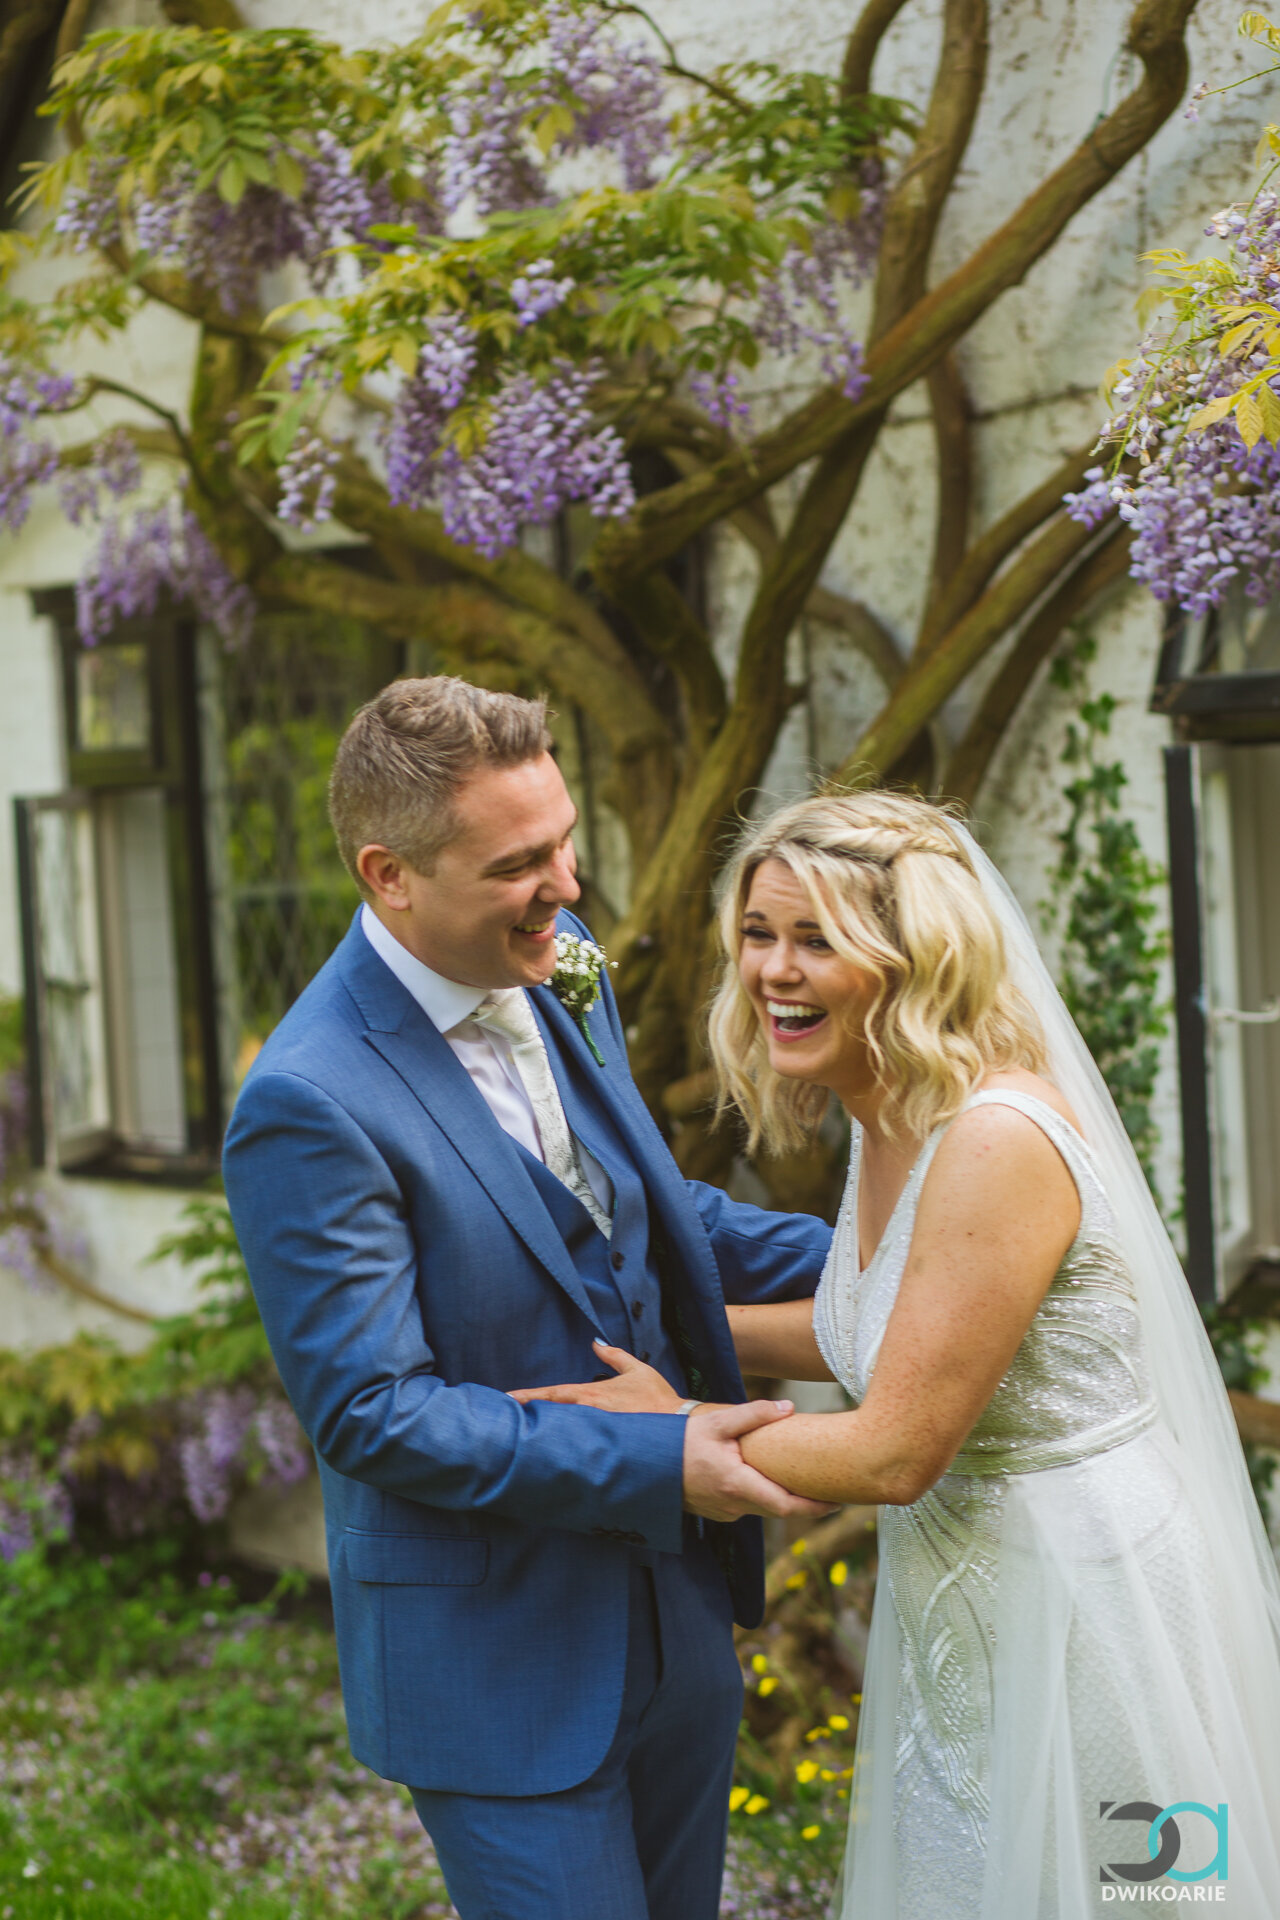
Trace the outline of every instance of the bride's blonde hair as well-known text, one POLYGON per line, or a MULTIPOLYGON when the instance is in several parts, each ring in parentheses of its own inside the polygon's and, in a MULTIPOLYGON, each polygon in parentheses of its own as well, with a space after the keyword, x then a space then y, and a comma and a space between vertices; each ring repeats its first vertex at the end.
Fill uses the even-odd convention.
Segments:
POLYGON ((1003 938, 963 839, 945 810, 910 795, 872 791, 814 798, 788 806, 747 831, 728 869, 719 920, 725 963, 710 1015, 710 1040, 722 1109, 736 1104, 747 1122, 750 1147, 779 1152, 801 1148, 813 1134, 827 1104, 827 1090, 779 1075, 771 1067, 761 1021, 738 976, 743 916, 754 874, 766 858, 784 862, 804 887, 822 934, 836 952, 874 976, 878 985, 865 1018, 864 1039, 885 1098, 882 1120, 920 1139, 956 1112, 988 1071, 1018 1067, 1043 1071, 1045 1044, 1035 1012, 1008 978, 1003 938))

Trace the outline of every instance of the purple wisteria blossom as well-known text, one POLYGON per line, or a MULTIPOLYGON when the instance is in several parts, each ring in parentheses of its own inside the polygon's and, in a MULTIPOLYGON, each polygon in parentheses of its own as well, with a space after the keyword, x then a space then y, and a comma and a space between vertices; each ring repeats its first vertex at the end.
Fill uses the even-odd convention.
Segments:
POLYGON ((279 1395, 264 1397, 253 1386, 209 1388, 187 1400, 182 1413, 187 1430, 177 1445, 185 1495, 192 1512, 204 1525, 223 1518, 247 1471, 258 1470, 256 1476, 275 1486, 293 1484, 310 1472, 313 1456, 291 1408, 279 1395))
POLYGON ((215 292, 224 311, 235 314, 255 304, 261 275, 294 260, 302 265, 314 287, 327 287, 336 269, 338 247, 367 240, 371 228, 395 219, 396 207, 386 184, 370 182, 354 168, 349 153, 333 135, 323 131, 315 136, 316 152, 298 156, 305 184, 296 199, 274 188, 251 183, 233 206, 212 189, 195 192, 193 176, 178 167, 155 197, 139 200, 134 209, 134 229, 138 250, 165 265, 178 266, 190 280, 215 292))
POLYGON ((663 67, 648 47, 619 39, 611 15, 600 9, 553 5, 546 12, 545 67, 525 75, 484 68, 468 75, 446 102, 449 130, 444 143, 439 199, 447 214, 470 199, 480 216, 543 204, 549 197, 545 168, 530 149, 529 128, 553 108, 569 107, 573 122, 557 132, 548 157, 554 159, 589 150, 616 154, 625 187, 634 191, 649 185, 667 136, 663 67))
MULTIPOLYGON (((1280 450, 1263 436, 1249 448, 1233 414, 1199 429, 1188 424, 1206 404, 1234 393, 1266 375, 1270 357, 1246 339, 1235 353, 1219 354, 1217 337, 1225 330, 1224 311, 1251 301, 1269 302, 1280 322, 1280 198, 1268 189, 1247 206, 1229 206, 1211 219, 1205 234, 1230 243, 1234 285, 1206 271, 1190 285, 1199 338, 1176 350, 1150 338, 1112 392, 1115 411, 1103 429, 1098 448, 1118 450, 1140 463, 1135 476, 1118 469, 1115 457, 1088 470, 1082 492, 1065 497, 1068 515, 1092 527, 1114 510, 1132 529, 1131 573, 1157 598, 1199 617, 1218 604, 1234 581, 1258 604, 1280 595, 1280 450)), ((1263 381, 1280 404, 1280 375, 1263 381)))
POLYGON ((622 439, 612 427, 596 428, 588 404, 595 374, 560 360, 544 384, 523 373, 506 382, 494 399, 487 437, 478 451, 464 458, 454 447, 446 447, 440 457, 438 496, 449 537, 490 557, 515 544, 522 525, 548 525, 570 502, 584 501, 596 518, 625 517, 635 505, 634 486, 622 439))
POLYGON ((59 503, 68 520, 77 525, 99 518, 104 494, 118 500, 139 487, 142 477, 141 462, 131 436, 122 429, 114 429, 102 437, 93 449, 89 460, 84 466, 64 467, 59 471, 55 484, 59 503))
POLYGON ((8 1562, 46 1538, 64 1538, 72 1531, 74 1518, 70 1497, 60 1479, 42 1466, 30 1449, 12 1447, 0 1452, 0 1561, 8 1562))
POLYGON ((339 458, 339 451, 308 430, 303 430, 277 471, 280 489, 276 512, 281 520, 302 530, 310 530, 331 519, 336 488, 336 469, 339 458))
POLYGON ((72 251, 79 253, 96 246, 106 248, 120 244, 124 236, 119 190, 123 160, 95 156, 90 160, 86 182, 68 188, 54 222, 54 231, 71 242, 72 251))
POLYGON ((516 308, 518 324, 522 329, 534 324, 541 318, 563 304, 573 291, 576 283, 570 275, 555 279, 554 262, 548 258, 532 262, 525 272, 514 277, 511 284, 512 299, 516 308))
POLYGON ((476 350, 473 332, 462 316, 447 314, 430 321, 427 341, 421 346, 416 374, 402 388, 387 436, 387 485, 393 504, 415 506, 424 504, 431 494, 433 470, 447 416, 462 402, 476 365, 476 350))
POLYGON ((448 103, 449 131, 442 149, 441 207, 449 214, 471 196, 480 215, 539 204, 547 198, 545 177, 524 149, 523 128, 527 105, 501 74, 473 74, 448 103))
POLYGON ((201 618, 209 622, 229 645, 242 645, 250 635, 255 605, 248 589, 236 581, 190 511, 173 498, 137 514, 128 522, 113 518, 104 524, 98 547, 76 589, 78 630, 86 645, 95 644, 108 634, 119 620, 153 615, 165 594, 189 604, 201 618))
POLYGON ((791 356, 806 348, 818 350, 823 376, 851 400, 857 398, 867 383, 863 350, 842 311, 842 291, 855 291, 873 271, 883 221, 884 195, 879 166, 870 161, 865 169, 862 204, 853 220, 831 221, 815 229, 809 246, 790 246, 772 279, 766 282, 761 295, 755 329, 759 341, 780 355, 791 356))
POLYGON ((547 10, 548 44, 548 83, 542 100, 547 107, 568 94, 575 108, 574 127, 557 145, 557 152, 611 149, 618 155, 626 188, 636 190, 649 184, 667 136, 667 120, 663 110, 664 73, 652 50, 638 43, 624 43, 615 36, 609 15, 594 9, 580 11, 555 4, 547 10))
POLYGON ((736 370, 731 368, 720 375, 697 371, 689 378, 689 389, 692 396, 704 410, 711 421, 727 433, 733 433, 738 425, 749 426, 752 418, 750 405, 741 391, 741 379, 736 370))
POLYGON ((251 1388, 243 1387, 235 1389, 216 1388, 197 1398, 190 1407, 191 1429, 179 1443, 178 1452, 187 1500, 197 1519, 206 1524, 224 1517, 233 1494, 233 1471, 252 1427, 256 1408, 256 1397, 251 1388))
POLYGON ((28 518, 35 490, 53 479, 58 467, 58 450, 55 442, 39 433, 35 424, 42 415, 60 413, 71 404, 75 391, 74 379, 26 368, 7 355, 0 355, 0 523, 17 533, 28 518))

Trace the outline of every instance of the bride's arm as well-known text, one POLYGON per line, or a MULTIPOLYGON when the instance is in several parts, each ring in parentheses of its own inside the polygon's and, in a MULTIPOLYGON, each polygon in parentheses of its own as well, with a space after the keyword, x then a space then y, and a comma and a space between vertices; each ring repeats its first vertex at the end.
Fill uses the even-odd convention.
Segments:
POLYGON ((744 1374, 781 1379, 828 1381, 833 1377, 816 1344, 812 1328, 813 1300, 807 1299, 768 1305, 727 1305, 727 1316, 740 1368, 744 1374))
POLYGON ((977 1107, 957 1121, 943 1141, 924 1184, 908 1261, 865 1400, 853 1413, 793 1416, 742 1438, 742 1453, 752 1466, 791 1491, 824 1501, 911 1504, 945 1471, 1002 1379, 1078 1229, 1081 1211, 1075 1185, 1060 1155, 1035 1123, 1008 1107, 977 1107))

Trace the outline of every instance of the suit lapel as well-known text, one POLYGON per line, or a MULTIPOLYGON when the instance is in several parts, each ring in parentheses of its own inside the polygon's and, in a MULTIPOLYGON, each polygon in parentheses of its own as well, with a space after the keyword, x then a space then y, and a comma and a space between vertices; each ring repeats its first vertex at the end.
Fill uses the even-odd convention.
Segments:
POLYGON ((689 1199, 664 1143, 633 1082, 627 1061, 621 1056, 605 1019, 593 1024, 592 1032, 607 1062, 603 1071, 590 1056, 577 1023, 547 986, 530 991, 529 997, 548 1045, 548 1054, 570 1125, 607 1169, 612 1153, 591 1115, 592 1094, 603 1103, 679 1256, 678 1263, 706 1318, 706 1300, 714 1301, 723 1320, 722 1293, 719 1277, 705 1234, 688 1231, 689 1199))
POLYGON ((366 1040, 399 1076, 537 1260, 572 1299, 599 1334, 603 1332, 562 1239, 520 1161, 519 1154, 441 1034, 373 950, 357 924, 339 949, 339 961, 345 982, 367 1023, 366 1040))

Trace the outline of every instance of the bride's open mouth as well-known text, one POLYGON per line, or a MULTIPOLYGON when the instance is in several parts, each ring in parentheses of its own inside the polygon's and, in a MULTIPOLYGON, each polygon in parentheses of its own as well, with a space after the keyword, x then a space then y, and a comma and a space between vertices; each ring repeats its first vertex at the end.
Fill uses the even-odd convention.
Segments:
POLYGON ((813 1032, 827 1017, 827 1010, 807 1003, 796 1003, 767 1000, 766 1005, 772 1033, 776 1038, 785 1041, 797 1039, 813 1032))

